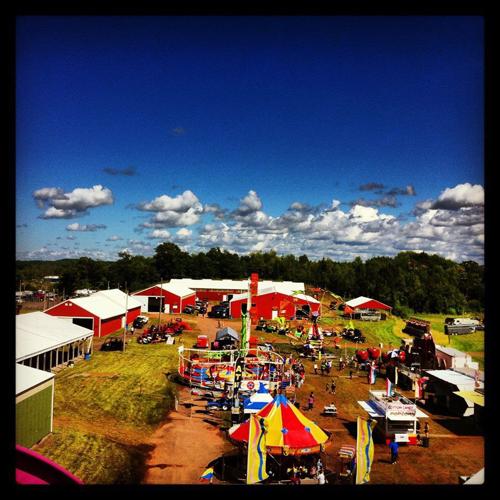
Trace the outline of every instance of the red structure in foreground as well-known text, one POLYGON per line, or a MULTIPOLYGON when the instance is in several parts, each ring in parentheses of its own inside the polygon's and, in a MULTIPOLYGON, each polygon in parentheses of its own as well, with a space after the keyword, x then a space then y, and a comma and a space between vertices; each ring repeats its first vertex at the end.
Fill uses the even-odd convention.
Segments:
POLYGON ((78 478, 55 462, 34 451, 16 444, 16 483, 26 485, 67 485, 76 484, 83 485, 84 483, 78 478))

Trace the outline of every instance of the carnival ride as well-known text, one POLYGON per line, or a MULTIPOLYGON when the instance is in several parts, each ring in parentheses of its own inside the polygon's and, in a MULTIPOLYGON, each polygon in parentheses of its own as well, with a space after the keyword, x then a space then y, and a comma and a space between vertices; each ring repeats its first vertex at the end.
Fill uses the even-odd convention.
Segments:
POLYGON ((260 346, 249 348, 244 357, 239 349, 223 350, 212 350, 181 347, 178 349, 179 359, 178 374, 189 386, 222 391, 227 389, 229 385, 234 384, 236 366, 238 361, 242 368, 242 382, 251 381, 258 387, 257 382, 265 382, 272 388, 279 384, 283 378, 284 368, 284 359, 277 353, 260 346))
MULTIPOLYGON (((273 401, 267 404, 263 409, 256 413, 257 417, 263 418, 266 431, 266 449, 272 455, 303 455, 318 454, 323 451, 329 437, 320 427, 308 418, 282 394, 278 394, 273 401)), ((230 439, 238 444, 248 444, 249 428, 249 419, 242 423, 234 426, 228 431, 230 439)))

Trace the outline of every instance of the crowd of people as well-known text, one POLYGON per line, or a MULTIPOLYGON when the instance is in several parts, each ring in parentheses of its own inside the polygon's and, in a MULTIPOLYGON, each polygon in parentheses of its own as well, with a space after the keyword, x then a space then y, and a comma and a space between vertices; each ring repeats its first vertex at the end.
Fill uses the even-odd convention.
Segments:
POLYGON ((304 464, 294 464, 287 469, 287 474, 292 484, 296 485, 300 485, 302 480, 307 478, 312 479, 316 479, 318 484, 326 484, 327 482, 325 475, 325 470, 321 458, 318 458, 317 462, 313 463, 309 466, 304 464))

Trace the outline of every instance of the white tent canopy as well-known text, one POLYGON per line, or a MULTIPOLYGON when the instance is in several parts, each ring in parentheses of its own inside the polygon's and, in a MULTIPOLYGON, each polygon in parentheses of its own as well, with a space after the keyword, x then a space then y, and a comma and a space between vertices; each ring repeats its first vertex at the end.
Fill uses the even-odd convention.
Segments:
POLYGON ((31 313, 16 315, 16 361, 20 361, 37 355, 55 349, 73 342, 93 337, 93 331, 47 314, 39 311, 31 313))

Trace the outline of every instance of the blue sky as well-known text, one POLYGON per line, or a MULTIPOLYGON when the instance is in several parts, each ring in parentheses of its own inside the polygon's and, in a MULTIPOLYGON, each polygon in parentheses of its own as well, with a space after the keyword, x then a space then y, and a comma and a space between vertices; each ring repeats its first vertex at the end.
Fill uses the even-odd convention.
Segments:
POLYGON ((84 17, 23 17, 17 17, 16 50, 16 211, 18 259, 51 259, 84 255, 113 260, 125 249, 134 254, 152 255, 157 244, 170 240, 192 253, 216 246, 240 253, 262 250, 350 260, 356 256, 393 255, 402 250, 429 251, 457 260, 483 260, 483 182, 483 20, 479 17, 327 17, 84 17))

